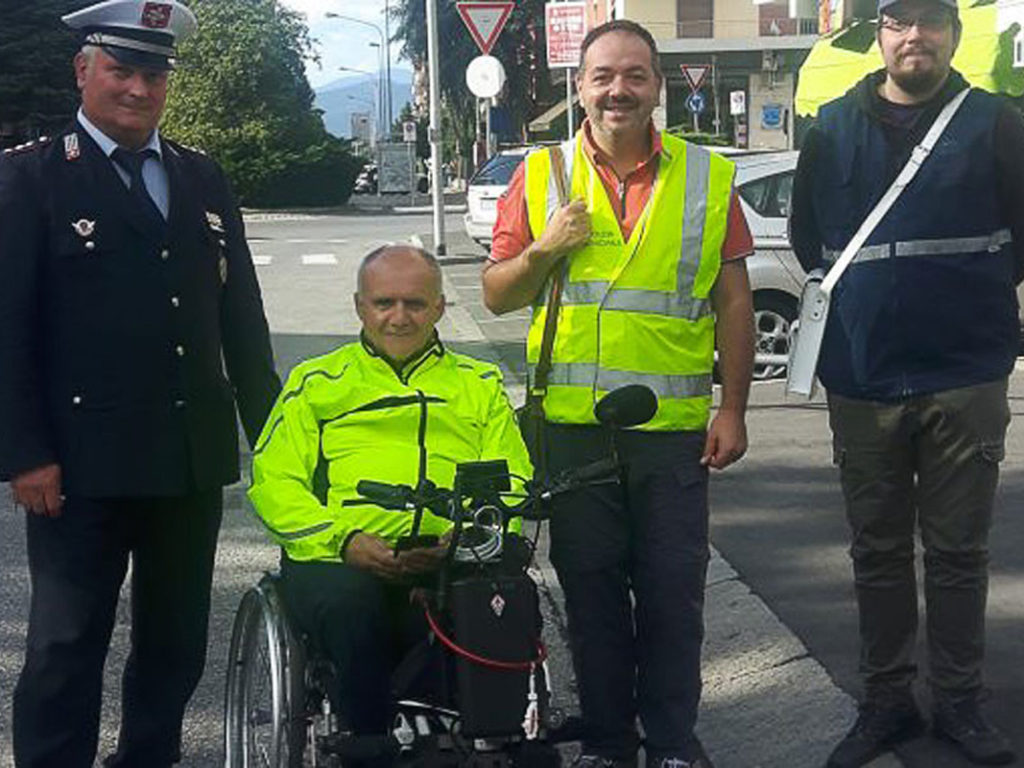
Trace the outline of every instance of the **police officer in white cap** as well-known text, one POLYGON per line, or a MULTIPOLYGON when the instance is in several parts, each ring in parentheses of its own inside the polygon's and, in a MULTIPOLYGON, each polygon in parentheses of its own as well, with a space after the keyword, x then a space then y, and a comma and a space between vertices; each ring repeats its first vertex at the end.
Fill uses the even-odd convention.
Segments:
POLYGON ((89 768, 96 756, 103 670, 121 586, 131 560, 131 653, 123 674, 120 743, 105 765, 121 768, 163 768, 179 761, 182 714, 204 668, 214 551, 222 512, 222 486, 239 478, 236 406, 251 444, 279 392, 259 290, 237 206, 217 164, 160 136, 158 129, 176 44, 197 28, 194 15, 177 1, 109 0, 63 18, 82 34, 82 49, 73 62, 82 103, 75 120, 55 138, 0 156, 0 480, 10 480, 15 501, 25 509, 32 596, 25 662, 14 696, 13 741, 18 768, 89 768))

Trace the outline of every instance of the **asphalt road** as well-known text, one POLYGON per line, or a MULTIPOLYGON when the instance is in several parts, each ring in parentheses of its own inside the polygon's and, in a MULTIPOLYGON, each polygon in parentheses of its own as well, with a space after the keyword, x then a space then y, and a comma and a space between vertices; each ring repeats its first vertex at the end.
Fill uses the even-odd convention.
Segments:
MULTIPOLYGON (((856 623, 846 546, 846 530, 823 409, 786 403, 775 383, 757 386, 749 418, 751 450, 744 462, 713 479, 712 539, 745 586, 794 632, 805 649, 795 661, 818 661, 841 688, 856 695, 856 623)), ((431 221, 428 215, 394 216, 348 215, 260 219, 249 222, 249 233, 271 325, 278 367, 285 374, 297 360, 353 339, 358 327, 352 307, 352 275, 361 255, 378 245, 419 235, 430 246, 431 221)), ((716 660, 709 674, 717 680, 721 665, 731 665, 729 694, 710 686, 704 728, 715 729, 717 768, 799 768, 820 765, 823 745, 835 737, 814 719, 816 701, 801 697, 798 686, 763 687, 754 676, 744 678, 745 651, 735 659, 716 660)), ((1024 750, 1024 634, 1021 629, 1024 612, 1024 524, 1018 511, 1024 490, 1024 437, 1019 425, 1011 425, 993 536, 987 679, 993 694, 988 711, 1024 750)), ((262 570, 275 568, 277 555, 246 508, 243 482, 226 490, 226 510, 215 579, 207 671, 187 716, 184 767, 205 768, 220 765, 223 679, 231 621, 242 592, 257 581, 262 570)), ((449 249, 443 270, 451 304, 441 327, 442 337, 459 339, 458 348, 502 363, 514 391, 522 368, 522 315, 496 320, 480 306, 477 257, 483 253, 460 234, 460 215, 448 215, 449 249)), ((8 489, 0 486, 0 722, 0 768, 10 768, 10 696, 21 661, 28 594, 22 519, 12 508, 8 489)), ((113 747, 118 719, 117 688, 127 642, 127 612, 122 604, 106 674, 101 755, 113 747)), ((958 768, 968 764, 946 747, 924 737, 899 750, 904 765, 914 768, 958 768)), ((1024 416, 1024 376, 1016 374, 1011 388, 1016 419, 1024 416)), ((556 675, 571 700, 568 665, 563 650, 556 660, 556 675)), ((761 630, 718 627, 720 645, 742 634, 761 630)), ((832 716, 846 718, 850 707, 839 707, 832 716)), ((774 643, 764 634, 761 645, 774 643)))

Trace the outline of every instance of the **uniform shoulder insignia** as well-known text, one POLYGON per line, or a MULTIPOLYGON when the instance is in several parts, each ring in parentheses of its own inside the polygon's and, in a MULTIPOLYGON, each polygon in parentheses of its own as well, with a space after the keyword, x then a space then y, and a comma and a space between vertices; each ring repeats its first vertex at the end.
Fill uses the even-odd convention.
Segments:
POLYGON ((3 155, 15 155, 28 153, 42 148, 49 144, 51 139, 45 136, 35 140, 29 141, 4 150, 3 155))

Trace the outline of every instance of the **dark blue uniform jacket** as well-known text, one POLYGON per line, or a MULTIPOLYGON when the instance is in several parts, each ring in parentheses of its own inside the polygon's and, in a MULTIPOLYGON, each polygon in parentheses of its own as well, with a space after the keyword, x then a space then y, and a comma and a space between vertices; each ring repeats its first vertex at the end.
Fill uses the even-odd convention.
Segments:
POLYGON ((174 495, 220 486, 238 479, 238 437, 236 403, 250 444, 254 442, 279 390, 260 293, 238 210, 219 167, 205 156, 165 140, 161 152, 168 176, 170 207, 166 226, 155 226, 141 214, 115 169, 77 122, 51 141, 0 158, 0 480, 54 461, 61 466, 64 492, 93 497, 174 495), (68 141, 70 134, 77 135, 78 153, 68 141))
MULTIPOLYGON (((835 288, 818 373, 828 391, 859 399, 889 400, 982 383, 1004 377, 1012 370, 1020 339, 1012 234, 997 193, 993 133, 1001 103, 989 93, 972 91, 912 181, 882 221, 835 288)), ((837 257, 899 170, 881 124, 865 108, 866 99, 857 91, 873 86, 870 78, 847 95, 823 107, 818 118, 819 141, 811 174, 813 215, 826 266, 837 257)), ((964 81, 955 75, 941 99, 951 99, 964 81)))

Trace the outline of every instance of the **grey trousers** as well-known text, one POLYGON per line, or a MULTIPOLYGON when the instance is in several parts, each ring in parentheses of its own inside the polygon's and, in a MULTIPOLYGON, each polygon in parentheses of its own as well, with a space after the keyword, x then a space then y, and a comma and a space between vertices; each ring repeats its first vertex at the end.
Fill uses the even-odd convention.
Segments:
POLYGON ((989 383, 883 403, 828 395, 830 422, 852 538, 851 548, 860 621, 861 654, 860 665, 868 696, 908 690, 917 672, 913 656, 918 620, 915 562, 915 528, 919 529, 924 552, 929 682, 938 694, 953 697, 974 695, 981 688, 988 561, 988 535, 1009 414, 1006 379, 989 383))

